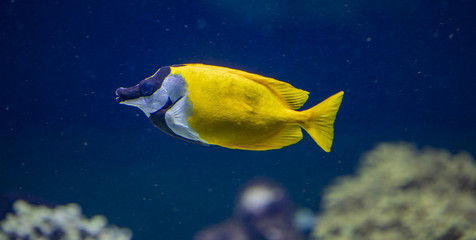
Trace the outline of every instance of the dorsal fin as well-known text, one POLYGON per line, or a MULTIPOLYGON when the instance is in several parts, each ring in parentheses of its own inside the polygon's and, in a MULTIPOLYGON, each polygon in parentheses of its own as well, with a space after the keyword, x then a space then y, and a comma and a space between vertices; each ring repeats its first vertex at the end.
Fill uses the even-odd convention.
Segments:
POLYGON ((241 76, 261 84, 267 87, 278 95, 288 104, 290 108, 295 110, 298 109, 307 101, 309 92, 293 87, 291 84, 284 82, 271 78, 265 77, 257 74, 249 73, 244 71, 217 66, 201 64, 186 64, 186 66, 204 68, 215 70, 223 71, 241 76))

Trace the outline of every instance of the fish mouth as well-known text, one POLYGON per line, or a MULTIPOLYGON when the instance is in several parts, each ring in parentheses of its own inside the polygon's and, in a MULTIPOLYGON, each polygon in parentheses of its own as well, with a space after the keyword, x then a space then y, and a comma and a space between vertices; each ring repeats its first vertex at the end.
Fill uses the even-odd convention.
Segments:
POLYGON ((125 100, 121 98, 118 92, 121 88, 117 89, 115 92, 116 98, 116 102, 119 103, 123 102, 125 100))
POLYGON ((125 88, 121 87, 117 89, 116 90, 116 102, 119 103, 124 102, 125 100, 121 95, 119 92, 124 90, 123 89, 125 88))

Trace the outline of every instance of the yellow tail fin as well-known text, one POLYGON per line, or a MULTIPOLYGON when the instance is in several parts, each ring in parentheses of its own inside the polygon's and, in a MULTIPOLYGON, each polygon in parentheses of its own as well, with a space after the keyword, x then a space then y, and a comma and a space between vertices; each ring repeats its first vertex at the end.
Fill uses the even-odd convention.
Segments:
POLYGON ((304 113, 308 114, 308 121, 304 123, 302 127, 303 127, 319 146, 326 152, 330 152, 331 147, 333 142, 334 134, 334 124, 337 112, 341 104, 344 92, 341 91, 328 98, 322 102, 315 106, 310 109, 304 111, 304 113))

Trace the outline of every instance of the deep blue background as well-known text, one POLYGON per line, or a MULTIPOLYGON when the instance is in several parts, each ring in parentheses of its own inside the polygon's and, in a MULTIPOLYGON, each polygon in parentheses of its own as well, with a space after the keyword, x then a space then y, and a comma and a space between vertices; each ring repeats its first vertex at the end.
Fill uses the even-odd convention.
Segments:
POLYGON ((135 239, 190 239, 195 232, 206 226, 223 220, 231 215, 235 194, 241 184, 255 176, 267 176, 284 184, 297 204, 318 211, 321 192, 336 176, 352 173, 361 154, 382 141, 409 141, 418 145, 446 148, 453 152, 464 150, 476 155, 476 101, 474 94, 476 87, 476 2, 460 0, 346 1, 341 0, 301 1, 242 0, 221 2, 216 0, 182 1, 35 1, 12 0, 0 2, 0 193, 0 210, 5 211, 8 202, 19 197, 43 204, 80 203, 86 215, 105 214, 112 223, 133 229, 135 239), (335 126, 335 140, 331 154, 323 152, 307 134, 300 143, 279 150, 260 152, 231 150, 214 146, 203 147, 172 138, 155 129, 139 109, 116 104, 114 92, 117 87, 134 85, 152 74, 161 66, 189 62, 199 62, 236 68, 279 79, 311 92, 306 109, 343 89, 346 93, 335 126))

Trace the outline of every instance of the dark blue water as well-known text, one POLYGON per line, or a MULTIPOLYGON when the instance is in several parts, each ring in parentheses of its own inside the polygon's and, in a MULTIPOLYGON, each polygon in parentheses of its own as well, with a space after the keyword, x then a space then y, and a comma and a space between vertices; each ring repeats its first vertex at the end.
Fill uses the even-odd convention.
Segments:
POLYGON ((431 146, 456 152, 464 150, 476 155, 476 47, 476 1, 406 1, 272 1, 246 0, 222 2, 213 0, 187 1, 35 1, 11 0, 0 2, 0 173, 1 211, 7 209, 6 203, 18 197, 32 202, 51 205, 75 202, 81 205, 86 215, 105 214, 113 224, 133 229, 135 239, 191 239, 194 233, 207 225, 220 222, 231 215, 235 195, 240 185, 255 176, 266 176, 279 182, 288 189, 293 199, 299 205, 318 211, 322 189, 337 176, 352 173, 361 154, 383 141, 409 141, 421 146, 431 146), (198 62, 236 68, 286 81, 312 93, 304 108, 311 107, 340 90, 346 91, 335 125, 335 140, 331 153, 324 153, 307 134, 300 143, 279 150, 260 152, 232 150, 214 146, 207 147, 191 144, 168 136, 153 127, 139 109, 116 104, 114 92, 117 87, 135 85, 163 65, 198 62))

